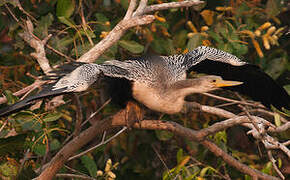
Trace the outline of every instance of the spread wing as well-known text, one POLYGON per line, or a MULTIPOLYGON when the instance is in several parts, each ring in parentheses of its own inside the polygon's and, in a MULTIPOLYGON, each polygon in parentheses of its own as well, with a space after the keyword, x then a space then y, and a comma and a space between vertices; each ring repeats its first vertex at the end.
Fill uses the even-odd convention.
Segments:
POLYGON ((196 71, 196 72, 209 74, 221 76, 224 80, 231 80, 245 82, 238 86, 226 87, 224 88, 242 93, 250 97, 255 101, 259 101, 268 108, 272 105, 280 110, 283 108, 290 109, 290 97, 283 87, 279 85, 268 75, 264 72, 257 66, 246 63, 242 61, 235 56, 220 50, 208 47, 201 46, 190 52, 184 55, 184 57, 180 64, 187 72, 196 71))
POLYGON ((10 106, 0 109, 0 117, 3 116, 8 115, 12 113, 20 110, 27 107, 34 103, 35 100, 50 96, 54 96, 67 93, 74 92, 79 92, 87 90, 89 86, 99 79, 103 76, 129 78, 129 71, 119 66, 115 66, 112 62, 112 64, 106 64, 102 65, 94 64, 84 64, 76 68, 72 67, 74 70, 60 78, 57 82, 52 84, 48 84, 45 88, 37 94, 33 96, 28 97, 10 106))

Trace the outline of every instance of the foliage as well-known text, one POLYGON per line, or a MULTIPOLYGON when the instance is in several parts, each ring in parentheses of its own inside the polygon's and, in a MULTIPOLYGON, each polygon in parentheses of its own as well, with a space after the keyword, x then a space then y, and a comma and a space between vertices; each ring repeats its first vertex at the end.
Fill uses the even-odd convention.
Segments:
MULTIPOLYGON (((202 10, 194 10, 194 8, 172 9, 155 13, 156 20, 150 25, 132 28, 123 36, 121 40, 106 51, 95 63, 101 63, 106 60, 117 59, 125 59, 146 54, 156 54, 167 55, 187 52, 201 45, 213 46, 231 53, 247 61, 258 65, 290 91, 290 84, 285 77, 289 76, 290 65, 287 59, 289 55, 289 41, 284 33, 286 25, 284 21, 286 8, 280 0, 254 1, 246 0, 232 1, 218 1, 210 0, 202 10)), ((17 35, 22 31, 21 22, 16 20, 26 19, 28 13, 32 16, 35 27, 34 34, 42 40, 50 34, 54 34, 48 42, 49 46, 71 58, 76 59, 105 37, 108 33, 124 16, 128 6, 128 0, 98 0, 94 1, 88 0, 79 1, 73 0, 30 0, 20 1, 24 11, 18 8, 14 1, 0 1, 1 14, 0 21, 0 93, 5 95, 8 100, 8 104, 12 104, 19 99, 11 94, 31 84, 42 73, 38 64, 29 54, 34 51, 17 35)), ((122 134, 105 146, 98 148, 91 153, 74 160, 68 165, 78 172, 100 179, 154 179, 161 178, 165 180, 178 178, 183 179, 223 179, 225 173, 234 178, 245 178, 240 172, 230 167, 196 143, 181 139, 170 133, 162 131, 157 132, 132 130, 122 134)), ((17 176, 22 179, 31 179, 35 174, 31 173, 50 159, 62 146, 66 139, 74 130, 77 107, 74 103, 68 103, 51 111, 45 110, 44 103, 38 108, 22 111, 0 121, 0 127, 4 127, 0 132, 0 176, 12 179, 17 176)), ((233 140, 231 136, 227 136, 228 132, 220 132, 210 138, 217 143, 216 144, 242 162, 250 166, 269 174, 274 174, 271 163, 265 157, 263 152, 259 158, 256 148, 252 146, 236 149, 229 144, 233 140)), ((216 116, 194 113, 189 115, 164 115, 163 119, 175 121, 193 129, 205 127, 217 120, 216 116)), ((84 116, 100 107, 102 102, 98 90, 90 90, 89 94, 81 96, 84 116)), ((51 64, 55 65, 66 61, 65 57, 59 55, 47 48, 47 56, 51 64)), ((97 119, 101 119, 116 112, 116 107, 109 105, 100 112, 97 119)), ((289 132, 278 135, 284 139, 289 139, 289 132)), ((210 105, 215 103, 202 96, 201 102, 207 101, 210 105)), ((155 1, 151 0, 150 4, 165 2, 160 0, 155 1)), ((72 172, 64 167, 61 172, 72 172)), ((275 117, 275 122, 279 124, 279 117, 275 117)), ((251 145, 249 138, 243 141, 251 145)), ((102 139, 97 139, 93 144, 102 139)))

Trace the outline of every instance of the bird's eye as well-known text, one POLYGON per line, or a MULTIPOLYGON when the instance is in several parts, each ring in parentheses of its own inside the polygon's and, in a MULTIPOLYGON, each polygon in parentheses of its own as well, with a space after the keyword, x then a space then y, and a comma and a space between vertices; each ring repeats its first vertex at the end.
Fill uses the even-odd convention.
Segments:
POLYGON ((211 81, 213 82, 214 83, 218 80, 215 79, 211 81))

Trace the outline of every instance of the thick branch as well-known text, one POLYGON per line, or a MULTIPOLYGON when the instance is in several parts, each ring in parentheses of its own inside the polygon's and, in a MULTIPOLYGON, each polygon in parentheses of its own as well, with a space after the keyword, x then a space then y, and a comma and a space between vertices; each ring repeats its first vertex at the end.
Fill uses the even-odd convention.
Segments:
POLYGON ((46 57, 45 49, 44 47, 47 41, 51 36, 50 34, 47 38, 43 39, 45 40, 40 40, 36 38, 33 34, 33 25, 31 21, 27 19, 26 24, 26 28, 23 33, 19 33, 19 36, 23 38, 31 47, 35 49, 35 52, 30 54, 37 60, 37 61, 41 68, 45 74, 48 74, 49 71, 51 71, 51 67, 50 67, 48 59, 46 57))
POLYGON ((143 14, 145 14, 156 11, 169 9, 174 8, 188 7, 204 4, 204 2, 202 1, 197 0, 199 1, 197 1, 191 0, 189 1, 174 2, 168 3, 164 3, 155 5, 147 6, 144 10, 143 14))
POLYGON ((179 2, 165 3, 158 5, 156 5, 146 6, 147 2, 147 0, 141 0, 139 5, 136 11, 134 13, 133 10, 135 9, 136 5, 136 0, 132 0, 130 3, 129 7, 125 16, 123 20, 119 22, 109 34, 101 41, 86 53, 80 57, 77 61, 80 62, 93 62, 101 55, 111 46, 118 41, 125 32, 130 28, 135 26, 148 24, 152 23, 154 19, 154 15, 143 15, 154 11, 160 10, 163 10, 173 8, 188 7, 201 4, 205 3, 202 1, 185 1, 179 2))
POLYGON ((154 19, 154 15, 147 15, 145 16, 132 18, 128 20, 124 20, 120 21, 108 35, 96 45, 86 53, 80 57, 77 61, 80 62, 93 62, 101 55, 113 44, 117 42, 126 31, 128 29, 135 26, 147 24, 151 23, 154 19))
POLYGON ((135 9, 137 4, 137 0, 131 0, 128 8, 126 14, 124 18, 124 20, 130 19, 131 18, 133 13, 135 9))
POLYGON ((198 131, 198 135, 200 138, 198 139, 206 138, 208 135, 216 133, 219 131, 221 131, 233 126, 244 123, 246 123, 250 122, 247 116, 239 116, 230 119, 219 122, 216 123, 206 128, 202 129, 198 131))
POLYGON ((144 11, 145 7, 146 8, 148 0, 140 0, 139 5, 135 12, 134 11, 133 16, 137 16, 141 15, 144 11))
MULTIPOLYGON (((243 164, 238 161, 220 149, 214 144, 207 140, 203 141, 204 137, 213 132, 222 129, 222 125, 226 127, 230 124, 233 126, 240 123, 249 121, 241 118, 243 117, 238 118, 233 118, 233 119, 218 123, 204 130, 196 131, 182 126, 174 122, 170 122, 153 120, 143 120, 141 124, 137 123, 133 124, 133 127, 136 128, 158 130, 167 130, 172 132, 180 136, 188 138, 194 141, 199 141, 216 155, 219 156, 230 165, 236 168, 240 171, 249 175, 263 179, 275 179, 275 177, 270 176, 266 175, 243 164)), ((115 115, 104 120, 96 123, 94 125, 87 129, 67 144, 58 152, 38 178, 41 179, 51 179, 63 165, 67 160, 71 156, 79 149, 90 141, 98 134, 117 126, 124 126, 127 124, 126 115, 127 111, 123 110, 115 115)))
POLYGON ((37 179, 42 180, 49 180, 53 178, 54 176, 63 165, 68 159, 70 157, 78 150, 85 145, 90 141, 96 137, 96 135, 103 133, 103 132, 108 130, 115 126, 121 126, 126 125, 125 115, 126 111, 124 110, 123 110, 113 116, 111 116, 105 119, 106 120, 99 121, 94 124, 72 140, 68 143, 57 153, 37 179))
POLYGON ((207 140, 203 141, 200 143, 202 144, 213 153, 218 157, 220 157, 228 164, 238 169, 239 171, 249 175, 253 177, 253 179, 257 179, 274 180, 279 180, 279 178, 265 174, 255 169, 253 169, 241 163, 225 152, 216 145, 213 143, 207 140))
POLYGON ((186 112, 189 112, 193 110, 191 109, 197 109, 201 111, 202 112, 204 112, 217 115, 217 116, 227 118, 231 118, 236 117, 236 115, 228 111, 224 110, 220 108, 213 107, 199 104, 200 103, 192 102, 186 102, 184 106, 184 109, 182 109, 186 112))
MULTIPOLYGON (((225 152, 216 145, 208 140, 201 141, 201 145, 202 144, 213 153, 218 157, 220 157, 226 162, 237 169, 241 172, 247 174, 251 176, 255 179, 260 178, 258 179, 273 180, 278 180, 278 178, 265 174, 257 170, 251 168, 241 163, 225 152)), ((187 128, 173 122, 168 122, 152 120, 145 120, 141 122, 141 127, 138 123, 134 124, 134 128, 150 129, 157 130, 167 130, 172 132, 177 135, 188 138, 189 139, 193 141, 195 141, 200 138, 198 137, 200 131, 195 131, 191 129, 187 128)))

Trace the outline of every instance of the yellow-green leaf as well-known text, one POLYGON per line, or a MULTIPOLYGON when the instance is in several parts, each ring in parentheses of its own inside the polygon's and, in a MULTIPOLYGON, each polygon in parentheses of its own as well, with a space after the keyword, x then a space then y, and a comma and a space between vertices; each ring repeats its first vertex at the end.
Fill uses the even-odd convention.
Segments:
POLYGON ((121 40, 118 42, 120 46, 129 51, 135 54, 142 53, 144 50, 144 46, 134 41, 121 40))
POLYGON ((73 13, 75 9, 75 0, 58 0, 57 2, 56 13, 57 17, 62 17, 69 18, 73 13))
POLYGON ((58 120, 62 115, 61 113, 51 113, 47 115, 43 118, 44 123, 45 122, 50 122, 58 120))

